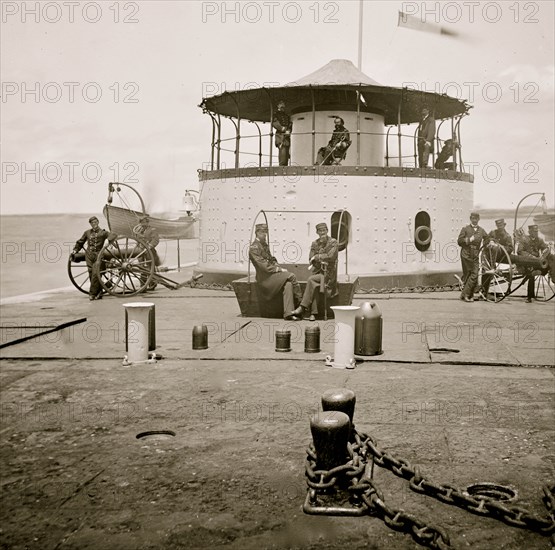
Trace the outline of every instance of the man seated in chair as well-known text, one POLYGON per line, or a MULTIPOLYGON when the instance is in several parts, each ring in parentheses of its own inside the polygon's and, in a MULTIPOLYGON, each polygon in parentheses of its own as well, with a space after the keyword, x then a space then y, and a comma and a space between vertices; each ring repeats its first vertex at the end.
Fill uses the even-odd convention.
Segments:
MULTIPOLYGON (((551 252, 549 246, 539 236, 538 229, 538 225, 529 225, 529 235, 525 237, 519 242, 518 255, 529 258, 546 258, 548 261, 548 267, 540 272, 543 276, 549 272, 552 281, 555 280, 555 257, 551 252)), ((535 277, 533 272, 530 272, 528 281, 526 302, 530 303, 536 298, 534 289, 535 285, 535 277)))
POLYGON ((339 165, 345 159, 347 151, 351 143, 349 131, 345 128, 343 119, 340 117, 335 117, 334 121, 335 127, 327 146, 321 147, 318 151, 317 158, 315 164, 318 165, 339 165))
POLYGON ((295 275, 279 265, 275 257, 272 256, 270 250, 267 240, 268 236, 268 226, 265 224, 257 224, 255 227, 255 239, 251 244, 249 250, 249 258, 255 267, 257 284, 261 295, 263 299, 268 301, 275 297, 278 293, 282 292, 283 298, 283 305, 284 319, 289 320, 301 320, 298 316, 294 314, 296 303, 300 303, 302 296, 301 289, 295 275))
POLYGON ((324 223, 320 223, 316 225, 316 231, 319 238, 312 243, 309 255, 309 270, 312 269, 314 274, 308 278, 305 290, 300 306, 294 311, 294 315, 304 317, 310 309, 309 321, 315 321, 318 311, 318 298, 320 293, 325 292, 326 298, 332 298, 338 295, 337 278, 338 241, 328 236, 328 226, 324 223))

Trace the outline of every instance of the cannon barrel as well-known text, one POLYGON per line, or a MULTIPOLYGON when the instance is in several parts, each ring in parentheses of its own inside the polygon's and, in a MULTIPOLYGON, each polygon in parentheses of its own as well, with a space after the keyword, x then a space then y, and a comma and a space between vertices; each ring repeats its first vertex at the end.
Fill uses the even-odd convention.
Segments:
POLYGON ((524 256, 511 254, 510 256, 511 262, 518 266, 523 267, 532 268, 536 270, 542 270, 547 269, 548 265, 548 259, 544 257, 539 258, 527 257, 524 256))

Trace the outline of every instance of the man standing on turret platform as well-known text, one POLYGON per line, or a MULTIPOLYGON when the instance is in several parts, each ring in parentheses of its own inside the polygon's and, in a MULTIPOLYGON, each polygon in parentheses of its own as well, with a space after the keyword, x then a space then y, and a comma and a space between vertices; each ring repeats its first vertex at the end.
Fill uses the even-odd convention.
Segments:
POLYGON ((274 114, 272 125, 276 130, 275 139, 275 144, 279 152, 278 154, 279 166, 287 166, 289 163, 289 153, 291 142, 291 137, 292 125, 290 117, 285 111, 285 103, 283 100, 278 102, 277 106, 277 110, 274 114))
POLYGON ((461 261, 463 273, 463 282, 464 286, 460 296, 460 299, 466 302, 474 302, 473 296, 478 282, 479 264, 479 252, 482 242, 488 242, 488 235, 484 229, 478 225, 480 217, 478 213, 474 212, 470 214, 470 224, 462 228, 457 241, 461 249, 461 261))
POLYGON ((427 107, 423 107, 421 112, 422 116, 422 119, 419 125, 417 133, 418 159, 420 169, 421 168, 427 168, 430 153, 433 153, 434 149, 434 141, 436 128, 435 127, 435 120, 430 115, 429 109, 427 107))
POLYGON ((295 275, 279 265, 276 259, 271 253, 267 240, 268 236, 268 226, 265 224, 257 224, 255 227, 255 233, 256 237, 250 246, 249 251, 249 257, 256 270, 256 279, 262 298, 268 301, 275 297, 279 292, 283 292, 283 305, 284 319, 289 320, 300 320, 298 316, 294 314, 295 308, 295 304, 300 302, 302 297, 301 289, 295 275))

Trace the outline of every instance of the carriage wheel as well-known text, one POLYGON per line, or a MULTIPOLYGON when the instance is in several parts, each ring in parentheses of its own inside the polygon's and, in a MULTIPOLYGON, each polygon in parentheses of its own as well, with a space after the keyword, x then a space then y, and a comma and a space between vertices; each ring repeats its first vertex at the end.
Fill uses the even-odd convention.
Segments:
POLYGON ((82 293, 89 294, 90 284, 90 279, 85 257, 86 256, 85 252, 80 252, 75 254, 72 260, 71 255, 68 259, 67 270, 69 278, 73 285, 82 293))
POLYGON ((551 300, 555 295, 555 284, 551 277, 549 273, 537 275, 534 284, 535 292, 535 296, 537 301, 545 302, 551 300))
POLYGON ((511 261, 509 255, 504 247, 500 245, 494 246, 485 245, 480 249, 479 256, 479 291, 481 295, 485 300, 498 303, 511 293, 511 288, 513 271, 511 261))
POLYGON ((100 284, 106 292, 114 296, 132 296, 144 291, 151 282, 155 269, 154 257, 151 250, 142 241, 129 237, 120 237, 109 246, 105 248, 95 264, 94 268, 100 276, 100 284))

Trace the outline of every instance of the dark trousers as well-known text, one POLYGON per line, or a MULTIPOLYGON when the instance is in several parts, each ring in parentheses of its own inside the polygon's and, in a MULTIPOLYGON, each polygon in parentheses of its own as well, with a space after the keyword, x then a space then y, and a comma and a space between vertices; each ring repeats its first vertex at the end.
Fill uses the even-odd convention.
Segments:
POLYGON ((419 167, 428 167, 428 163, 431 150, 431 146, 426 144, 425 140, 418 140, 418 161, 419 167))
POLYGON ((463 273, 463 278, 462 278, 464 285, 461 296, 466 297, 472 298, 477 284, 478 279, 479 267, 479 260, 477 256, 475 259, 468 259, 461 256, 461 261, 463 273))
POLYGON ((316 274, 309 277, 306 285, 304 294, 301 302, 301 306, 306 309, 311 309, 311 315, 318 315, 318 299, 321 283, 324 276, 323 274, 316 274))
POLYGON ((296 308, 296 304, 300 303, 302 299, 302 294, 301 289, 296 277, 293 273, 289 273, 287 281, 284 286, 282 291, 283 295, 283 305, 284 317, 289 317, 296 308))
POLYGON ((97 256, 92 256, 86 255, 86 263, 88 270, 90 283, 89 296, 96 296, 102 292, 102 288, 98 278, 93 267, 96 261, 97 256))

